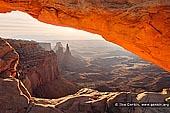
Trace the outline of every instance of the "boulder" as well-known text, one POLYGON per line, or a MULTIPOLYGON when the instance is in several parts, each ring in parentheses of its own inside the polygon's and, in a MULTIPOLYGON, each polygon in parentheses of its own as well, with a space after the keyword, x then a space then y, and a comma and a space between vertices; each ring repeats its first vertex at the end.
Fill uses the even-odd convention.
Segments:
POLYGON ((18 86, 19 86, 19 81, 13 78, 9 78, 5 79, 0 78, 0 92, 1 90, 0 95, 0 113, 26 113, 24 112, 27 107, 29 102, 29 98, 25 95, 23 94, 21 90, 18 86))

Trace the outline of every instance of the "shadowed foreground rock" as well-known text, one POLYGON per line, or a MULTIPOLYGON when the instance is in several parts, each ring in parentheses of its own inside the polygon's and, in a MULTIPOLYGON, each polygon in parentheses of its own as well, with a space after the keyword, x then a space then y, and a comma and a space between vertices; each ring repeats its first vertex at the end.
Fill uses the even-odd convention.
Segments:
POLYGON ((65 26, 83 30, 103 36, 107 40, 117 44, 132 52, 145 59, 154 63, 167 70, 170 70, 170 54, 169 50, 170 46, 170 11, 170 0, 0 0, 0 12, 4 13, 12 11, 17 10, 28 13, 29 14, 40 21, 54 25, 65 26))
POLYGON ((0 113, 158 113, 156 112, 163 113, 168 113, 170 112, 170 108, 168 107, 115 107, 115 103, 118 102, 164 102, 165 98, 169 96, 170 96, 169 94, 153 93, 146 92, 141 94, 135 94, 124 92, 104 92, 102 93, 95 90, 89 89, 84 88, 77 92, 76 94, 57 99, 43 99, 30 97, 30 98, 27 97, 28 91, 27 93, 20 88, 21 87, 19 81, 13 78, 3 79, 0 78, 0 91, 1 89, 0 98, 0 113))
POLYGON ((4 79, 0 78, 0 92, 1 90, 0 97, 0 113, 18 113, 20 111, 25 111, 25 109, 28 105, 28 101, 29 101, 27 97, 24 95, 23 94, 21 90, 20 90, 18 86, 19 86, 19 82, 15 79, 10 78, 6 79, 4 79))

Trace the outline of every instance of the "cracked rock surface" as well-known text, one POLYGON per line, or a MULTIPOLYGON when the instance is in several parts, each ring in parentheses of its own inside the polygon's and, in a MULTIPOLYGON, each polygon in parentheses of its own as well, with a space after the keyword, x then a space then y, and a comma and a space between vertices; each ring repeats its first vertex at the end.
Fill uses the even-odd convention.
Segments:
POLYGON ((147 92, 139 94, 137 94, 126 92, 102 92, 102 93, 95 90, 85 88, 78 91, 76 94, 56 99, 50 99, 32 98, 34 97, 28 98, 26 95, 21 89, 19 85, 19 81, 15 79, 11 78, 4 79, 0 78, 0 87, 1 91, 0 96, 0 113, 159 113, 168 113, 170 112, 170 108, 168 107, 119 107, 115 107, 115 103, 119 103, 126 102, 124 103, 155 102, 164 102, 165 98, 169 96, 170 96, 170 94, 152 93, 147 92))
POLYGON ((16 72, 16 68, 18 63, 19 57, 15 50, 4 40, 0 38, 0 76, 1 78, 5 78, 11 76, 15 77, 16 73, 14 72, 16 72))
POLYGON ((65 26, 83 30, 103 36, 107 40, 117 44, 132 52, 145 59, 154 63, 167 70, 170 70, 170 54, 169 50, 170 46, 170 26, 169 28, 170 20, 170 0, 0 0, 0 12, 4 13, 12 11, 17 10, 28 13, 29 14, 40 21, 51 24, 61 26, 65 26))

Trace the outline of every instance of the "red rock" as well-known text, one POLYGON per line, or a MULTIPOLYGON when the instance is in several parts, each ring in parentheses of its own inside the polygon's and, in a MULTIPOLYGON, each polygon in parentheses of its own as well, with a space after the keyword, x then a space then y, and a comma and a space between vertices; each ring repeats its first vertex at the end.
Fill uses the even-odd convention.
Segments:
MULTIPOLYGON (((136 104, 141 102, 142 103, 162 102, 164 102, 164 98, 165 100, 168 95, 166 94, 157 93, 153 92, 147 92, 139 94, 132 93, 128 92, 99 92, 95 90, 84 88, 77 92, 76 94, 67 96, 62 98, 56 99, 51 99, 53 100, 47 99, 39 99, 35 98, 35 103, 40 104, 44 104, 49 105, 47 104, 55 105, 55 108, 64 112, 65 113, 82 113, 80 112, 87 113, 103 113, 107 112, 112 113, 127 113, 131 112, 136 113, 144 113, 142 112, 150 113, 154 113, 159 112, 166 113, 170 112, 170 108, 168 107, 141 107, 140 105, 137 107, 130 106, 131 102, 132 104, 134 103, 136 104), (122 106, 123 101, 126 105, 127 106, 122 106), (116 102, 118 106, 116 106, 115 108, 116 102)), ((168 102, 168 97, 167 100, 168 102)))
POLYGON ((145 59, 154 63, 167 70, 170 70, 170 59, 169 61, 170 54, 169 50, 170 46, 169 31, 170 31, 169 22, 170 24, 169 16, 170 18, 169 7, 170 1, 166 0, 113 0, 94 0, 96 1, 88 0, 56 0, 58 1, 52 0, 45 0, 47 1, 41 0, 36 1, 34 0, 26 0, 22 1, 18 0, 12 0, 8 1, 4 0, 0 0, 0 12, 3 13, 15 10, 23 11, 29 14, 40 21, 51 24, 61 26, 65 26, 83 30, 103 36, 107 40, 117 44, 132 52, 145 59))
POLYGON ((0 78, 0 91, 1 89, 0 98, 0 113, 10 113, 19 112, 24 113, 25 109, 23 108, 26 108, 28 106, 29 98, 26 97, 22 92, 18 86, 19 86, 19 81, 15 79, 10 78, 6 79, 4 79, 0 78))
POLYGON ((53 48, 55 49, 53 49, 57 56, 57 63, 59 67, 61 73, 64 73, 64 76, 67 72, 71 71, 72 72, 85 72, 87 69, 85 67, 86 64, 84 60, 76 56, 72 55, 70 48, 68 44, 66 44, 66 48, 65 48, 66 50, 64 51, 64 48, 62 44, 60 43, 62 42, 57 42, 55 47, 53 48))
MULTIPOLYGON (((67 26, 88 31, 94 33, 100 34, 106 39, 112 42, 116 43, 129 50, 146 59, 151 61, 164 68, 168 70, 170 69, 169 50, 170 41, 169 40, 169 6, 170 2, 167 0, 154 0, 150 1, 142 0, 120 0, 122 1, 114 0, 108 0, 104 2, 99 0, 91 1, 90 0, 77 2, 73 0, 57 0, 59 1, 47 0, 48 1, 40 0, 37 1, 33 0, 24 0, 24 2, 19 0, 0 0, 0 12, 6 12, 14 10, 18 10, 26 12, 43 22, 50 23, 56 25, 67 26)), ((54 100, 39 99, 35 98, 35 103, 33 102, 28 103, 29 98, 22 94, 16 79, 0 79, 0 112, 5 113, 12 113, 17 112, 23 113, 27 112, 32 113, 38 113, 42 112, 49 113, 73 113, 77 112, 92 113, 99 113, 106 112, 107 109, 111 112, 127 113, 127 108, 123 108, 121 107, 117 108, 110 106, 104 110, 105 104, 113 105, 112 101, 113 102, 125 100, 129 101, 134 100, 138 102, 165 102, 165 98, 168 103, 169 101, 168 94, 154 93, 150 93, 146 92, 141 94, 140 93, 136 99, 132 93, 113 93, 103 92, 103 93, 88 89, 82 89, 76 94, 54 100)), ((15 70, 15 65, 17 65, 17 62, 11 64, 11 58, 7 57, 7 60, 1 61, 0 72, 1 76, 11 76, 11 71, 6 72, 5 70, 15 70)), ((153 108, 147 107, 144 110, 143 107, 139 107, 131 110, 135 113, 141 113, 144 111, 148 113, 152 113, 159 112, 169 113, 170 111, 169 107, 151 107, 153 108)), ((1 60, 4 55, 4 53, 12 51, 12 60, 14 58, 18 59, 17 55, 11 47, 5 42, 1 39, 0 44, 1 49, 0 50, 1 60), (2 50, 5 48, 5 51, 2 50)))
POLYGON ((0 75, 1 78, 5 78, 9 76, 11 76, 15 77, 16 73, 16 68, 18 63, 19 57, 15 50, 4 40, 0 38, 0 73, 4 73, 0 75))
POLYGON ((69 113, 100 113, 111 112, 127 113, 131 111, 131 112, 136 113, 142 113, 145 111, 148 113, 156 113, 154 112, 168 113, 170 112, 170 108, 168 107, 146 107, 145 109, 142 107, 114 107, 115 103, 126 102, 144 102, 142 103, 151 102, 164 102, 165 100, 169 103, 169 98, 166 98, 170 95, 169 94, 165 94, 150 92, 146 92, 139 94, 130 93, 126 92, 99 92, 95 90, 85 88, 80 90, 76 94, 56 99, 52 99, 28 98, 25 93, 21 87, 19 81, 13 78, 4 79, 0 78, 0 91, 1 89, 0 98, 0 112, 3 113, 28 113, 26 112, 33 113, 69 113))
POLYGON ((33 96, 47 98, 56 98, 68 95, 69 94, 74 94, 78 89, 78 87, 74 84, 66 80, 61 76, 60 77, 60 73, 58 69, 57 58, 56 54, 52 51, 47 51, 43 48, 38 45, 40 44, 33 41, 29 41, 17 40, 8 39, 7 41, 15 48, 19 55, 20 62, 19 63, 18 69, 19 73, 21 70, 20 77, 20 78, 26 87, 33 96))

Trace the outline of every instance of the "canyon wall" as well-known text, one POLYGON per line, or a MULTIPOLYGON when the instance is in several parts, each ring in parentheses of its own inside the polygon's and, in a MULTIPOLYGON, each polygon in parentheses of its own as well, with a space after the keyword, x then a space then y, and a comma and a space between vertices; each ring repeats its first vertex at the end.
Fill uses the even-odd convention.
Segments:
POLYGON ((170 18, 170 0, 37 0, 0 0, 0 12, 4 13, 12 11, 17 10, 28 13, 29 14, 40 21, 51 24, 61 26, 65 26, 83 30, 100 35, 104 38, 109 41, 117 44, 132 52, 145 59, 154 63, 167 70, 170 70, 170 59, 169 61, 170 54, 169 50, 170 46, 170 18))
MULTIPOLYGON (((8 62, 12 59, 16 59, 13 61, 18 61, 18 56, 14 49, 4 40, 0 38, 0 50, 1 56, 0 65, 4 64, 5 60, 9 66, 7 67, 6 68, 7 73, 4 73, 4 67, 0 67, 1 72, 0 73, 0 92, 1 90, 0 97, 0 113, 76 113, 131 113, 165 113, 169 113, 170 111, 170 107, 166 106, 170 104, 166 103, 164 107, 147 107, 137 106, 139 107, 131 106, 127 106, 125 107, 121 106, 117 106, 120 102, 132 103, 134 102, 139 104, 140 106, 140 103, 147 103, 152 102, 159 103, 157 102, 165 103, 163 102, 169 102, 170 93, 170 89, 166 89, 159 93, 150 92, 146 92, 138 94, 134 93, 126 92, 99 92, 95 90, 85 88, 80 90, 76 93, 73 95, 69 95, 61 98, 55 99, 47 99, 37 98, 31 97, 29 93, 21 81, 16 79, 11 76, 11 72, 8 71, 11 70, 11 64, 17 66, 18 62, 12 63, 14 62, 8 62), (4 52, 12 54, 11 55, 10 57, 5 54, 3 54, 4 52)), ((69 87, 64 84, 60 84, 59 84, 61 88, 64 85, 65 87, 69 87)), ((12 70, 16 71, 15 67, 12 66, 12 70)), ((15 41, 11 41, 17 45, 15 41)), ((26 46, 29 47, 31 46, 26 46)), ((65 83, 67 82, 62 82, 65 83)))
POLYGON ((0 75, 2 79, 4 75, 4 78, 8 76, 7 75, 14 77, 16 76, 16 69, 19 59, 19 57, 16 51, 7 43, 6 42, 6 41, 0 38, 0 75))
POLYGON ((39 44, 33 41, 29 41, 17 40, 7 39, 9 40, 5 40, 10 43, 12 47, 14 47, 17 52, 18 52, 19 56, 19 65, 17 66, 17 70, 19 75, 19 79, 21 79, 27 88, 33 96, 40 97, 51 98, 55 98, 63 96, 74 93, 77 91, 77 87, 73 84, 61 77, 58 68, 57 61, 57 57, 53 51, 47 51, 43 48, 39 46, 39 44))

